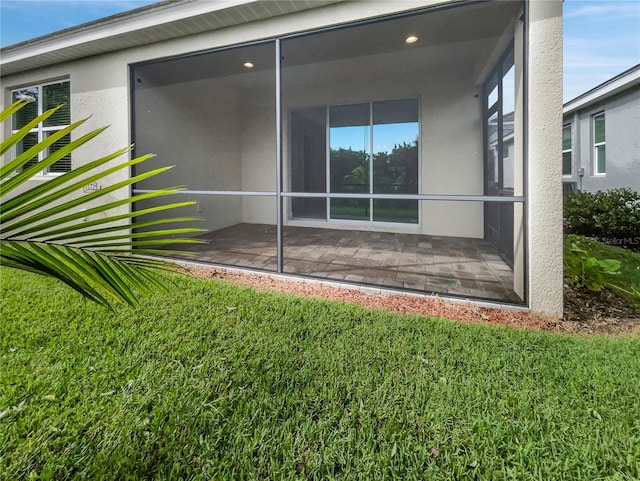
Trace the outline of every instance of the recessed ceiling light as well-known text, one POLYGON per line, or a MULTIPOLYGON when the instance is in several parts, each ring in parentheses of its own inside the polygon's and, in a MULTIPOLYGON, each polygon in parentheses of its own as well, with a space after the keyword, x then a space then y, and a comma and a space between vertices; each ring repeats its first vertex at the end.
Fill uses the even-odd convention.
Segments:
POLYGON ((254 64, 250 62, 245 62, 243 65, 245 68, 250 69, 254 67, 254 64))
POLYGON ((414 35, 410 35, 405 39, 405 43, 410 44, 416 43, 418 41, 418 37, 414 35))

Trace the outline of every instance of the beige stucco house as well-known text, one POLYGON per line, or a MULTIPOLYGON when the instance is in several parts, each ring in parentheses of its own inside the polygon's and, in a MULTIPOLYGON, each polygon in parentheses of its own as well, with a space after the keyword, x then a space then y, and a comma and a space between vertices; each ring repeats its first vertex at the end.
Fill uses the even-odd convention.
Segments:
MULTIPOLYGON (((110 124, 109 132, 32 181, 38 182, 134 142, 136 155, 154 151, 158 155, 129 176, 161 165, 176 164, 169 174, 139 184, 117 195, 136 195, 165 186, 185 185, 183 197, 198 201, 187 213, 201 215, 208 243, 197 246, 195 260, 208 263, 516 306, 560 316, 562 309, 562 191, 560 158, 562 122, 562 0, 498 1, 405 0, 399 1, 180 0, 163 2, 10 46, 0 52, 2 99, 4 107, 20 95, 34 97, 33 114, 68 97, 68 115, 33 130, 32 142, 69 122, 91 116, 88 127, 110 124)), ((153 204, 141 200, 134 208, 143 209, 153 204)))

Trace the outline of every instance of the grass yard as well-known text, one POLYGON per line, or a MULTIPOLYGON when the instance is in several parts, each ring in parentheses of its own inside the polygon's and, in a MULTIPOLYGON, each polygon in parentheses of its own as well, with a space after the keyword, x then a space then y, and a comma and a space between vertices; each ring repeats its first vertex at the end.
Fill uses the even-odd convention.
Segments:
POLYGON ((88 303, 60 282, 1 268, 0 335, 0 480, 31 479, 176 479, 221 480, 252 479, 545 480, 631 480, 640 478, 640 337, 581 337, 462 324, 414 316, 401 316, 342 304, 255 291, 212 280, 177 278, 173 292, 147 299, 139 309, 118 308, 112 313, 88 303))

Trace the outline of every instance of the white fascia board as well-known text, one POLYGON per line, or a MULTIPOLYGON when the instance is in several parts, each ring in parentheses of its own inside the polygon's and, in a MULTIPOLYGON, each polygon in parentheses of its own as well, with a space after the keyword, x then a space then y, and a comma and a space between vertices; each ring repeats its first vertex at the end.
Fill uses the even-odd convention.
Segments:
POLYGON ((576 111, 592 105, 603 100, 626 90, 640 83, 640 65, 637 66, 615 78, 612 79, 566 103, 563 108, 563 115, 566 116, 576 111))
POLYGON ((131 17, 127 18, 120 17, 108 19, 104 22, 89 23, 84 28, 80 27, 77 31, 61 32, 47 36, 32 44, 22 45, 18 44, 15 49, 10 46, 2 51, 0 65, 7 64, 71 47, 124 34, 143 29, 162 25, 207 13, 231 8, 248 4, 255 3, 260 0, 218 0, 214 2, 205 1, 180 2, 164 6, 160 9, 133 13, 131 17))

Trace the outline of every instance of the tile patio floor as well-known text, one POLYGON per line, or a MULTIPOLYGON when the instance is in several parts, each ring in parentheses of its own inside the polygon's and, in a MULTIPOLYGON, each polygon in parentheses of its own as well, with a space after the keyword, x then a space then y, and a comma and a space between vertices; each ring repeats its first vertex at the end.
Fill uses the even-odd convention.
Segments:
MULTIPOLYGON (((492 246, 482 239, 358 231, 284 226, 284 272, 312 277, 374 285, 383 287, 482 298, 512 302, 522 302, 513 289, 513 272, 492 246)), ((276 227, 272 225, 243 223, 201 235, 208 243, 180 246, 198 254, 192 259, 201 262, 276 271, 276 227)))

